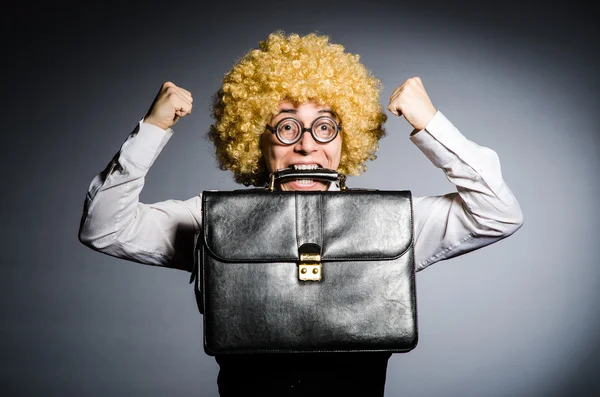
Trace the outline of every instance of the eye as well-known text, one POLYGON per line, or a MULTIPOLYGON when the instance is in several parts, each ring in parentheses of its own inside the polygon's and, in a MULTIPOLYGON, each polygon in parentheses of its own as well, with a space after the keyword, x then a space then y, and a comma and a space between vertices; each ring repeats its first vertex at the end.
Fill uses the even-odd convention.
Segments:
POLYGON ((322 118, 316 120, 314 127, 314 131, 317 136, 323 139, 329 139, 334 136, 337 131, 337 125, 333 119, 327 118, 322 118))
POLYGON ((300 126, 298 121, 294 119, 285 119, 280 121, 278 125, 277 132, 283 139, 288 140, 292 140, 296 137, 300 130, 300 126))

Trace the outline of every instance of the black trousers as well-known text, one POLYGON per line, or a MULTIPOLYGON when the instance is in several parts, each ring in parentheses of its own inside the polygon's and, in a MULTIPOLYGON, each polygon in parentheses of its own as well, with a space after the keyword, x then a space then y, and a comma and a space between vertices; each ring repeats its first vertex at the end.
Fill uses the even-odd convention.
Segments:
POLYGON ((391 353, 337 353, 333 354, 280 354, 258 355, 221 355, 215 357, 220 366, 218 378, 219 393, 221 397, 254 396, 275 396, 279 397, 304 396, 316 396, 359 395, 363 397, 380 397, 384 395, 387 365, 391 353))

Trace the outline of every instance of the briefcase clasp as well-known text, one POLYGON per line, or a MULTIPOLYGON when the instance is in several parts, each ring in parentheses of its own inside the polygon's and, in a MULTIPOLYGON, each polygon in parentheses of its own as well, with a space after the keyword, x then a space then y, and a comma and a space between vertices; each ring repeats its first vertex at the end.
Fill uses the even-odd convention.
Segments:
POLYGON ((320 262, 321 258, 319 254, 309 253, 304 253, 300 255, 300 261, 298 269, 298 276, 300 281, 320 281, 322 272, 322 266, 320 262))

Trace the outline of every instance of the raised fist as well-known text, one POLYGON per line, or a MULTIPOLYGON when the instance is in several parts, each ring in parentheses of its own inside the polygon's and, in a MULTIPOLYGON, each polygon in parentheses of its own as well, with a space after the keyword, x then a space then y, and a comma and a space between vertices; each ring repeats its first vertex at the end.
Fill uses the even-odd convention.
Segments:
POLYGON ((429 122, 437 112, 425 90, 422 82, 419 77, 414 77, 405 81, 402 85, 395 89, 390 98, 388 110, 397 116, 404 116, 407 121, 417 130, 421 130, 425 128, 429 122))
POLYGON ((162 86, 154 100, 144 119, 145 123, 153 124, 165 130, 172 126, 181 118, 191 113, 193 99, 190 92, 178 86, 171 82, 165 82, 162 86))

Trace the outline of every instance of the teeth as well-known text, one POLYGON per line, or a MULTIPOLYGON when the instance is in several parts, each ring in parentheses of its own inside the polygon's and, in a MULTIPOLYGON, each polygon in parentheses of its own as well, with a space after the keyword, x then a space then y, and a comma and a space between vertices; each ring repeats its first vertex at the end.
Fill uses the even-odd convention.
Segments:
POLYGON ((297 182, 298 184, 303 185, 308 185, 313 183, 313 180, 311 179, 298 179, 297 182))
POLYGON ((316 164, 294 164, 293 166, 295 170, 313 170, 318 168, 320 167, 316 164))

